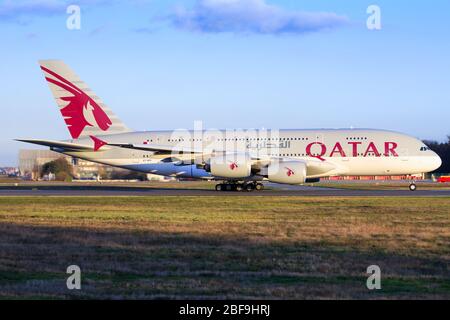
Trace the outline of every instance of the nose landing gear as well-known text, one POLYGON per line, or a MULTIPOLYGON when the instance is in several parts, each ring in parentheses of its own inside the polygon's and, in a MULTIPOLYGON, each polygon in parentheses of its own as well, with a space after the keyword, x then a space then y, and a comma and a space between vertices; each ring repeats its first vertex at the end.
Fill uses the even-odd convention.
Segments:
POLYGON ((416 191, 417 187, 415 183, 416 182, 412 182, 411 184, 410 182, 409 189, 411 191, 416 191))

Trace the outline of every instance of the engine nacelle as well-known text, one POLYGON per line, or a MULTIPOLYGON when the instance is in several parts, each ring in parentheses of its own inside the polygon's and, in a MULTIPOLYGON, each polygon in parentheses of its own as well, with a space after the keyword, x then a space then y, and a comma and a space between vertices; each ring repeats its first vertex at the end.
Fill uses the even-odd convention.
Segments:
POLYGON ((213 176, 227 178, 245 178, 251 176, 251 160, 249 156, 245 154, 228 154, 224 155, 218 156, 210 158, 209 164, 205 167, 206 171, 209 171, 213 176))
POLYGON ((272 163, 268 166, 268 179, 273 182, 279 183, 290 184, 300 184, 305 183, 306 179, 306 163, 301 161, 282 161, 278 162, 272 163))

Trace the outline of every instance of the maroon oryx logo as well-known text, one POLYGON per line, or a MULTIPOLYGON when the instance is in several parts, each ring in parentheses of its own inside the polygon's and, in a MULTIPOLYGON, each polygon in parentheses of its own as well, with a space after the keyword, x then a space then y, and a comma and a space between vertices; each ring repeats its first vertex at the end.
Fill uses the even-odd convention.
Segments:
POLYGON ((103 131, 107 131, 112 124, 111 120, 98 104, 77 86, 66 79, 45 67, 41 66, 41 69, 47 74, 46 79, 49 82, 68 92, 68 96, 60 97, 61 100, 68 102, 67 105, 61 108, 61 112, 72 137, 72 138, 77 139, 83 131, 86 126, 94 127, 95 125, 103 131), (97 124, 88 122, 85 116, 85 113, 91 112, 97 124))
POLYGON ((293 170, 287 167, 284 168, 287 170, 286 173, 288 177, 293 176, 295 174, 293 170))
POLYGON ((107 142, 100 139, 92 135, 90 135, 90 138, 93 140, 94 144, 94 151, 98 151, 101 147, 107 144, 107 142))
POLYGON ((238 168, 238 164, 235 162, 231 162, 229 166, 230 169, 233 170, 237 169, 238 168))

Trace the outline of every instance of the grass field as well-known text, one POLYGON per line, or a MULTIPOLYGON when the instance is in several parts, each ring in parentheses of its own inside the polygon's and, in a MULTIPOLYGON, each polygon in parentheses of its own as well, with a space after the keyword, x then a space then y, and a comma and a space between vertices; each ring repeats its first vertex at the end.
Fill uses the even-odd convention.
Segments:
POLYGON ((381 198, 232 197, 0 197, 0 299, 31 298, 57 299, 66 298, 260 298, 266 299, 345 298, 379 299, 384 298, 450 298, 450 198, 381 198), (82 272, 82 290, 69 291, 66 287, 66 267, 72 264, 80 265, 82 272), (373 264, 379 265, 382 272, 382 289, 371 291, 366 288, 367 267, 373 264))

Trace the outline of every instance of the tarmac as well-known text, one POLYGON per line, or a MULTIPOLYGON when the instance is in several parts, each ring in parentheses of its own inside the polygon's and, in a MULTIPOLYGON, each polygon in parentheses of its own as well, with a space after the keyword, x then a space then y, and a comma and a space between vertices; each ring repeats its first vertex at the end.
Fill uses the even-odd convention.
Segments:
POLYGON ((450 197, 450 190, 420 190, 420 186, 416 191, 409 191, 407 187, 403 190, 362 190, 352 189, 305 186, 287 186, 272 184, 267 184, 267 189, 260 191, 245 192, 227 191, 219 192, 212 189, 199 189, 179 188, 134 187, 132 186, 82 186, 78 185, 72 186, 31 185, 7 186, 0 186, 0 196, 302 196, 309 197, 313 196, 324 197, 450 197))

